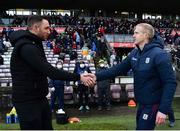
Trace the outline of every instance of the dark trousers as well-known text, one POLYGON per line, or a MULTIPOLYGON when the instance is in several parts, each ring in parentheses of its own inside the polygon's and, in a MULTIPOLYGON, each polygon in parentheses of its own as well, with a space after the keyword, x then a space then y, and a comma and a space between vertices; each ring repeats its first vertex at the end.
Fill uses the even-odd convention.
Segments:
POLYGON ((99 87, 97 88, 98 94, 98 104, 99 106, 103 106, 104 101, 105 102, 105 106, 111 105, 110 104, 110 87, 99 87))
POLYGON ((55 90, 56 91, 52 92, 51 97, 51 110, 55 109, 54 108, 55 102, 57 97, 58 99, 58 108, 60 109, 64 109, 64 86, 62 87, 55 88, 55 90))
POLYGON ((175 118, 173 109, 171 108, 173 107, 171 107, 168 113, 168 117, 170 122, 175 122, 175 118))
POLYGON ((78 87, 79 95, 79 102, 80 106, 84 105, 88 105, 89 101, 88 98, 89 100, 88 96, 89 92, 88 91, 88 87, 84 86, 86 85, 81 84, 80 83, 78 87), (84 101, 83 96, 84 94, 85 99, 85 103, 83 103, 83 99, 84 101))
POLYGON ((156 116, 158 109, 159 105, 139 105, 138 108, 136 118, 136 130, 154 130, 155 126, 156 116))
POLYGON ((53 130, 52 125, 52 118, 50 109, 48 101, 45 97, 43 100, 36 100, 28 102, 20 103, 14 103, 14 105, 16 109, 19 119, 20 125, 21 130, 53 130))

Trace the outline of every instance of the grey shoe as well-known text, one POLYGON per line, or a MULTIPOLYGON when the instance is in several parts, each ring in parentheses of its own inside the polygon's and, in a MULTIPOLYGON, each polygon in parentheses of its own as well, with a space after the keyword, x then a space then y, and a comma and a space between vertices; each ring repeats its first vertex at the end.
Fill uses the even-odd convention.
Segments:
POLYGON ((109 104, 106 108, 107 111, 110 111, 111 110, 111 106, 109 104))
POLYGON ((174 127, 175 126, 175 122, 170 122, 169 125, 169 127, 174 127))
POLYGON ((86 110, 90 110, 89 106, 87 105, 85 106, 86 110))
POLYGON ((79 111, 82 111, 83 110, 83 106, 80 106, 79 109, 79 111))

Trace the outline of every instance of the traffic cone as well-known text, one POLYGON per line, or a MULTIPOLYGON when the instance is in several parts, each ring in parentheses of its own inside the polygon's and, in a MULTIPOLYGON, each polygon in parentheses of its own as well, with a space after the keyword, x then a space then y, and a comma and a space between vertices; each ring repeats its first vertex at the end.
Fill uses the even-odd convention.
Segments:
POLYGON ((134 100, 129 100, 128 105, 130 107, 136 107, 136 104, 134 100))
POLYGON ((72 117, 68 119, 69 123, 77 123, 82 121, 78 118, 76 117, 72 117))

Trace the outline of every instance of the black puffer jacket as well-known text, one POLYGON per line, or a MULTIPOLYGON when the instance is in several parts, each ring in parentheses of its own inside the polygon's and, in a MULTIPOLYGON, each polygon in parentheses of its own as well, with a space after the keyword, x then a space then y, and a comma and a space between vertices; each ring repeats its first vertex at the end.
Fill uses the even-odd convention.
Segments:
POLYGON ((43 48, 42 41, 42 40, 35 35, 28 31, 19 30, 21 31, 16 31, 11 34, 10 39, 11 42, 14 47, 11 58, 10 66, 12 78, 13 88, 13 102, 17 102, 16 103, 20 102, 31 101, 45 98, 48 93, 48 86, 47 77, 48 75, 51 79, 70 80, 79 80, 80 76, 75 74, 69 73, 62 70, 59 70, 50 65, 52 64, 47 62, 43 48))

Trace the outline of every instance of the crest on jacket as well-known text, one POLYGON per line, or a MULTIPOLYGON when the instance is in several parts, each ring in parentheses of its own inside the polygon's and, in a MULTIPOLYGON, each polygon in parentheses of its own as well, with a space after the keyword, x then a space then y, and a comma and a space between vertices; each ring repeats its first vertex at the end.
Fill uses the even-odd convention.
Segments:
POLYGON ((146 65, 147 64, 150 62, 150 58, 148 56, 145 61, 146 65))

